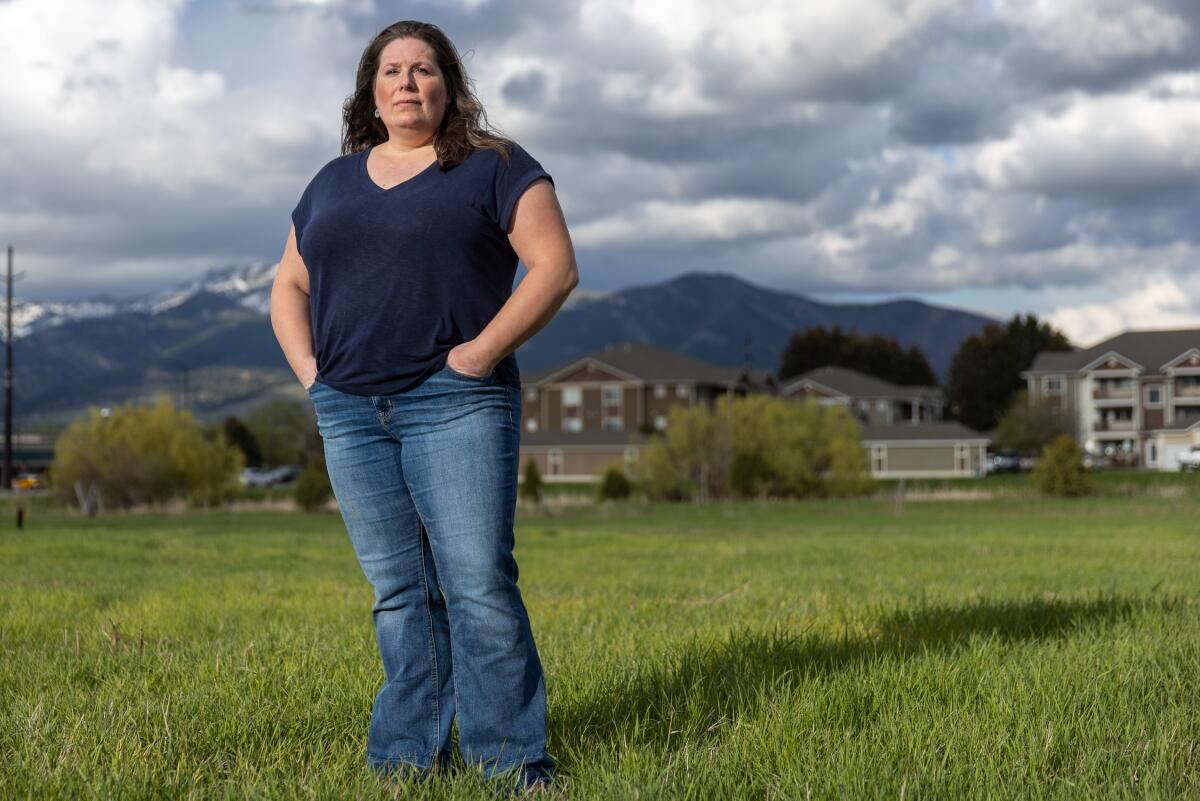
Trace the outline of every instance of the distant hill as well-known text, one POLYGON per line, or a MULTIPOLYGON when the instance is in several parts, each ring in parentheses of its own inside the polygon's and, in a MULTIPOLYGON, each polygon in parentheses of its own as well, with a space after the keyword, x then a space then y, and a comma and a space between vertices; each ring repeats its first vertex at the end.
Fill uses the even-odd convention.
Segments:
POLYGON ((866 304, 829 304, 753 284, 732 274, 692 272, 656 284, 633 287, 565 307, 542 331, 517 352, 521 369, 538 370, 613 342, 624 340, 645 341, 718 364, 739 365, 746 362, 746 336, 751 338, 751 366, 777 370, 788 338, 794 331, 811 326, 837 325, 866 334, 877 333, 896 338, 903 346, 916 345, 925 353, 938 378, 944 382, 953 355, 961 341, 994 320, 977 314, 931 305, 913 299, 866 304))
MULTIPOLYGON (((15 349, 15 415, 22 425, 58 424, 82 412, 88 404, 115 405, 128 400, 145 402, 165 391, 206 419, 241 413, 270 396, 304 397, 280 352, 268 319, 269 292, 276 265, 257 264, 224 268, 170 290, 126 301, 95 299, 53 304, 26 303, 13 323, 19 337, 15 349)), ((533 372, 620 340, 645 341, 719 364, 738 365, 745 363, 747 334, 751 340, 751 365, 776 370, 791 332, 813 325, 837 325, 864 333, 878 332, 922 349, 941 378, 946 374, 952 354, 962 340, 991 320, 979 315, 908 300, 868 304, 824 304, 799 295, 775 291, 725 273, 688 273, 660 283, 610 292, 576 291, 549 325, 517 351, 522 371, 533 372)))

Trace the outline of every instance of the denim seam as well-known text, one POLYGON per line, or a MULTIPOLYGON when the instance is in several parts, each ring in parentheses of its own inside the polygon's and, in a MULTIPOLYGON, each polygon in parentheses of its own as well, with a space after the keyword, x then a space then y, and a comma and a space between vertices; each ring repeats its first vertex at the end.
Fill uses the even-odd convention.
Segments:
MULTIPOLYGON (((446 608, 447 624, 451 634, 451 644, 453 652, 453 637, 452 635, 454 630, 450 608, 451 605, 447 594, 443 593, 443 601, 446 608)), ((457 710, 457 700, 461 697, 457 688, 457 673, 452 668, 451 673, 452 687, 455 697, 457 710)), ((430 537, 430 556, 433 562, 435 570, 437 570, 437 562, 432 543, 432 537, 430 537)), ((417 513, 418 517, 424 526, 423 520, 418 509, 417 513)), ((424 554, 422 550, 422 559, 424 559, 424 554)))
MULTIPOLYGON (((424 546, 419 549, 421 559, 422 573, 422 579, 426 593, 426 608, 429 636, 433 681, 434 734, 432 739, 433 745, 433 760, 436 761, 440 747, 440 701, 439 697, 440 687, 438 672, 435 635, 432 617, 430 592, 427 572, 425 561, 424 546)), ((419 524, 419 537, 423 529, 427 537, 427 529, 418 511, 417 513, 419 524)), ((430 548, 432 553, 432 542, 430 548)))

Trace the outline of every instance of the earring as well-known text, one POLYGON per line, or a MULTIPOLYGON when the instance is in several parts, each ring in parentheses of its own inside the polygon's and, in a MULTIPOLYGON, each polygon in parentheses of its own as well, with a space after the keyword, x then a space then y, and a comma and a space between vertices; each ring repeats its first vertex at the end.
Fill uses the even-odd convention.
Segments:
POLYGON ((374 117, 379 118, 380 116, 380 112, 378 108, 377 107, 374 111, 374 117))

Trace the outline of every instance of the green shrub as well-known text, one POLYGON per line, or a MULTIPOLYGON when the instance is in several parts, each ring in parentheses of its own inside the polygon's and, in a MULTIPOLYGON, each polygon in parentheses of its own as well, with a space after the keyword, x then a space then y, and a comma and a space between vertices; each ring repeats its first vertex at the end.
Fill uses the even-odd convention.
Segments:
POLYGON ((95 407, 89 407, 88 417, 75 419, 56 440, 53 466, 56 494, 67 504, 79 502, 79 498, 97 498, 104 507, 126 508, 139 504, 159 505, 177 497, 186 497, 196 506, 216 505, 240 494, 239 476, 245 457, 218 432, 208 441, 188 410, 176 410, 169 398, 163 395, 152 407, 127 403, 104 415, 95 407))
POLYGON ((666 430, 648 442, 635 469, 635 479, 649 497, 663 499, 694 498, 701 501, 733 494, 740 495, 790 497, 820 497, 860 495, 874 490, 874 481, 869 474, 856 423, 844 406, 824 407, 811 398, 798 402, 762 395, 739 397, 719 396, 713 406, 670 407, 666 430))
POLYGON ((543 482, 535 459, 531 457, 527 460, 524 471, 523 479, 520 486, 520 497, 533 502, 540 503, 543 497, 543 482))
POLYGON ((332 496, 332 489, 323 459, 316 459, 303 470, 297 479, 294 494, 297 503, 305 512, 315 512, 324 508, 332 496))
POLYGON ((1091 477, 1083 463, 1082 456, 1074 439, 1069 435, 1064 434, 1057 437, 1048 444, 1031 474, 1031 479, 1040 492, 1046 495, 1069 497, 1087 495, 1092 491, 1091 477))
POLYGON ((730 492, 742 497, 757 497, 768 493, 775 478, 775 474, 767 460, 762 454, 752 451, 740 450, 735 452, 730 465, 728 480, 730 492))
POLYGON ((632 489, 632 484, 621 469, 615 466, 611 466, 605 471, 599 486, 599 497, 603 500, 621 500, 626 499, 630 496, 632 489))

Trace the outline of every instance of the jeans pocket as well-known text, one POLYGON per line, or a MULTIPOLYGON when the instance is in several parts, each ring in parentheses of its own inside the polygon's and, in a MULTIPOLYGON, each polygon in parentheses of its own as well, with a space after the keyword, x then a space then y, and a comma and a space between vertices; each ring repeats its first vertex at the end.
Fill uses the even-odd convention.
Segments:
POLYGON ((495 367, 487 374, 483 376, 475 376, 463 373, 454 369, 448 362, 444 365, 444 370, 451 375, 465 380, 484 383, 490 382, 497 372, 495 367))

